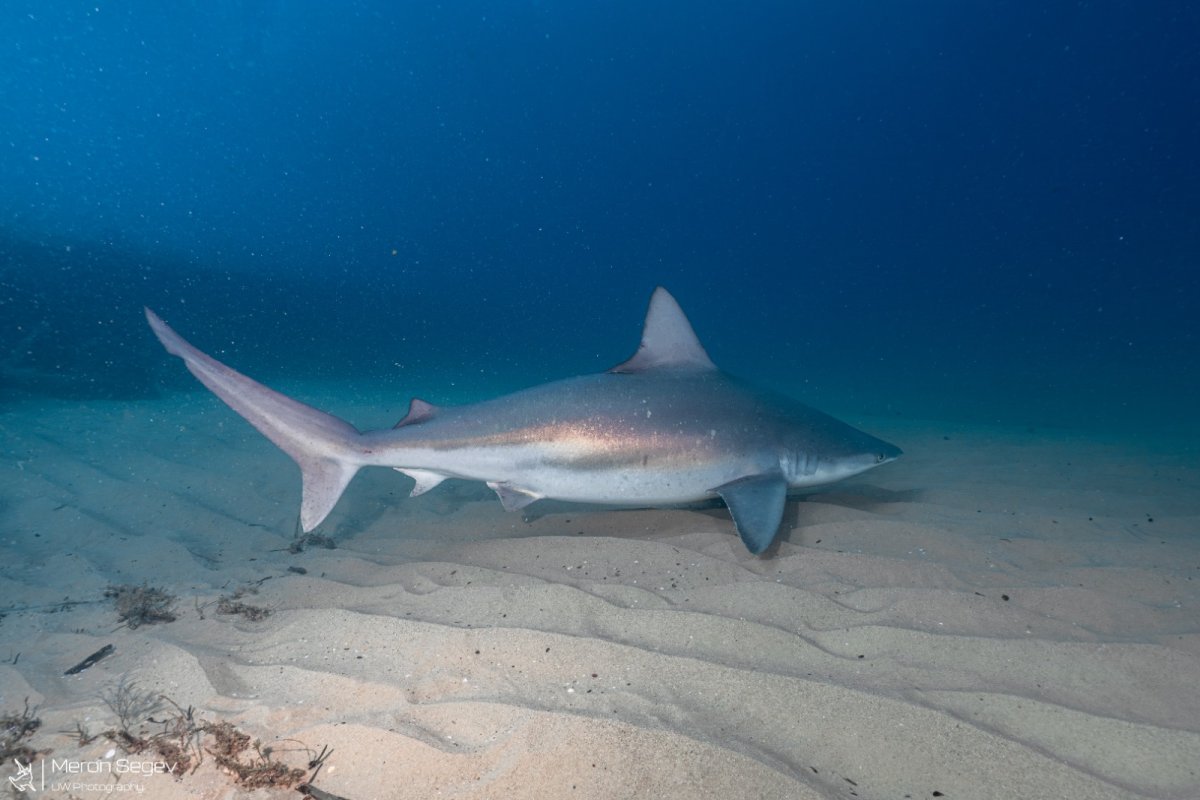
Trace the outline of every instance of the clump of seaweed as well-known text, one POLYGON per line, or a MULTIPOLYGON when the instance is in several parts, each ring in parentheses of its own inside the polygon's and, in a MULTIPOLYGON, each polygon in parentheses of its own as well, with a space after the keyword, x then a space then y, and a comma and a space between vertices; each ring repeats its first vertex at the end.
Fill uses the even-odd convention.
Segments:
POLYGON ((246 603, 240 599, 246 596, 258 594, 258 589, 253 586, 241 586, 231 594, 222 596, 218 599, 216 610, 218 614, 233 615, 239 615, 250 621, 259 621, 272 614, 271 609, 246 603))
POLYGON ((0 761, 7 762, 14 758, 18 758, 30 764, 38 753, 24 742, 41 727, 41 720, 35 716, 36 709, 31 709, 26 697, 23 711, 0 714, 0 761))
MULTIPOLYGON (((177 778, 200 763, 202 756, 198 742, 201 729, 195 720, 192 709, 184 710, 162 694, 138 688, 137 684, 123 677, 113 690, 102 695, 102 700, 118 718, 118 727, 104 731, 100 735, 117 744, 127 753, 136 754, 147 752, 155 753, 172 766, 172 771, 177 778), (176 711, 161 720, 154 719, 153 715, 169 705, 176 711)), ((77 723, 77 733, 81 746, 95 739, 82 723, 77 723)))
MULTIPOLYGON (((196 769, 204 759, 199 742, 203 729, 190 705, 186 710, 163 694, 143 690, 131 681, 122 678, 115 690, 101 697, 116 716, 118 727, 105 730, 100 735, 119 746, 127 753, 153 753, 172 766, 172 771, 177 779, 187 771, 196 769), (155 713, 168 707, 172 710, 160 720, 156 720, 155 713)), ((82 723, 76 722, 76 731, 81 746, 96 739, 82 723)))
POLYGON ((132 629, 145 624, 168 623, 177 620, 174 610, 178 598, 163 589, 145 584, 140 585, 125 584, 109 586, 105 591, 105 597, 113 600, 120 621, 132 629))
POLYGON ((263 745, 260 740, 251 741, 251 737, 240 731, 229 721, 208 724, 204 731, 213 738, 214 744, 206 749, 214 758, 217 764, 234 776, 238 784, 248 788, 279 787, 288 788, 303 781, 306 776, 305 770, 292 767, 274 758, 273 748, 263 745), (245 755, 248 750, 253 750, 253 754, 245 755))
POLYGON ((115 743, 129 754, 154 753, 171 766, 171 772, 178 780, 186 772, 195 770, 203 760, 200 740, 205 726, 196 719, 193 707, 184 709, 164 695, 138 688, 136 684, 123 679, 115 689, 101 697, 118 718, 118 727, 107 730, 97 735, 91 735, 86 726, 77 722, 75 732, 81 746, 101 736, 115 743), (155 719, 154 714, 168 707, 172 710, 161 719, 155 719))
POLYGON ((73 731, 61 731, 61 733, 75 737, 77 741, 78 746, 82 747, 87 745, 96 740, 101 734, 92 734, 85 722, 77 720, 73 731))
POLYGON ((153 691, 140 689, 135 682, 129 681, 126 676, 121 678, 117 686, 101 695, 101 699, 118 718, 122 731, 130 732, 163 707, 164 700, 162 695, 153 691))
POLYGON ((287 549, 287 553, 298 554, 304 551, 306 547, 310 546, 328 549, 337 549, 337 545, 334 539, 330 537, 315 533, 309 533, 295 537, 287 549))
POLYGON ((174 711, 161 720, 148 720, 160 727, 147 738, 148 746, 161 758, 169 764, 177 765, 176 777, 180 779, 185 772, 194 771, 203 760, 203 753, 199 745, 206 726, 195 718, 195 709, 190 706, 185 710, 168 697, 161 698, 172 707, 174 711))
MULTIPOLYGON (((138 688, 135 683, 123 679, 115 689, 101 697, 117 717, 118 726, 100 734, 130 754, 153 753, 170 765, 172 774, 178 779, 188 772, 194 772, 203 762, 205 753, 210 754, 219 766, 234 777, 238 784, 249 789, 266 787, 289 788, 304 780, 307 771, 289 766, 275 757, 273 748, 251 738, 228 721, 213 722, 200 719, 191 705, 185 709, 164 695, 138 688)), ((80 722, 74 734, 82 745, 95 739, 80 722)), ((321 755, 310 761, 310 769, 318 769, 327 754, 323 750, 321 755)))

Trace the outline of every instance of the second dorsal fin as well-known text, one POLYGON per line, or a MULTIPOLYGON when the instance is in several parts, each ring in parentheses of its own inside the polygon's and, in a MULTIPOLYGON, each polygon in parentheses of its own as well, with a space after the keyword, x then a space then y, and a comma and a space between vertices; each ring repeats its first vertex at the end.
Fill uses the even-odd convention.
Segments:
POLYGON ((412 398, 410 404, 408 412, 404 418, 397 422, 394 428, 398 428, 422 422, 432 418, 439 410, 436 406, 418 398, 412 398))

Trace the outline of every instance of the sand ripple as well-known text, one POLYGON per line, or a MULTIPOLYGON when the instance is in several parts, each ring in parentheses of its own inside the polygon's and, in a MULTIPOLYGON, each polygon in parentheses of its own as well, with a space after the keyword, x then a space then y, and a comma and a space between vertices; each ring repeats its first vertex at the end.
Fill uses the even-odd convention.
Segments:
MULTIPOLYGON (((187 394, 180 403, 7 411, 3 420, 0 580, 7 612, 0 624, 0 689, 6 711, 28 695, 44 720, 40 744, 65 754, 77 746, 57 732, 90 715, 98 727, 110 714, 97 697, 124 675, 264 737, 335 747, 319 785, 349 798, 740 797, 1158 798, 1200 797, 1200 545, 1197 471, 1180 455, 1073 436, 959 430, 948 440, 935 425, 876 430, 903 444, 912 458, 789 508, 792 531, 772 559, 752 558, 737 542, 723 510, 611 511, 550 507, 529 521, 504 513, 484 489, 454 482, 409 501, 404 478, 378 470, 357 481, 328 524, 339 548, 286 553, 293 531, 298 477, 289 462, 214 405, 187 394), (178 622, 121 630, 99 596, 108 583, 147 580, 181 595, 178 622), (248 583, 259 588, 249 599, 274 611, 261 623, 215 614, 213 599, 248 583), (108 641, 118 652, 78 677, 62 677, 63 670, 108 641)), ((231 797, 228 779, 209 768, 180 782, 162 778, 153 797, 231 797)))

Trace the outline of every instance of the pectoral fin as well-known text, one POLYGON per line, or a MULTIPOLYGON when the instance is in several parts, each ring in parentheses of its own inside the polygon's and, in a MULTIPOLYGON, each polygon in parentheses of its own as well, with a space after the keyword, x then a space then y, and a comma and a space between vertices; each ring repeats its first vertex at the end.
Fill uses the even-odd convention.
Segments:
POLYGON ((720 495, 728 507, 736 527, 747 549, 755 555, 762 553, 775 539, 781 522, 787 494, 787 483, 781 474, 748 476, 716 488, 716 492, 720 495))

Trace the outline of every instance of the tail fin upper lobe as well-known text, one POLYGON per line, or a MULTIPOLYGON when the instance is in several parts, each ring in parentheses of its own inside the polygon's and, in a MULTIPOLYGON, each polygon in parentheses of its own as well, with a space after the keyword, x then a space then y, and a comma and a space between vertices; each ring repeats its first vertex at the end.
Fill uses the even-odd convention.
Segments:
POLYGON ((325 519, 362 463, 357 442, 361 435, 357 429, 336 417, 291 399, 248 378, 196 349, 147 308, 145 314, 153 331, 168 352, 183 359, 188 369, 209 389, 291 457, 301 469, 303 486, 300 519, 304 532, 310 531, 325 519))

